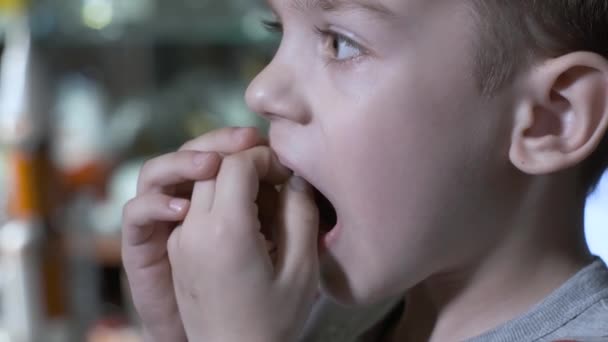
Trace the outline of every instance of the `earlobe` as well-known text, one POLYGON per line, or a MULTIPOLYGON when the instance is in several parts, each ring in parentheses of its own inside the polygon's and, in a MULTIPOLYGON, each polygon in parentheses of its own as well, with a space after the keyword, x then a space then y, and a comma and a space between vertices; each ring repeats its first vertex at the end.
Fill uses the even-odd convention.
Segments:
POLYGON ((509 157, 513 165, 528 174, 547 174, 574 167, 586 159, 596 148, 605 134, 608 126, 608 61, 597 54, 585 52, 576 52, 550 60, 530 70, 523 82, 522 91, 515 109, 510 153, 509 157))

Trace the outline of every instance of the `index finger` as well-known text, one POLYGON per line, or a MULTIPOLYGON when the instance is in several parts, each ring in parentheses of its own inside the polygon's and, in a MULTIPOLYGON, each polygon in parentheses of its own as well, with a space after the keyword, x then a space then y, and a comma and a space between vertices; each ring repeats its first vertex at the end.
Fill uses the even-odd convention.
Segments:
POLYGON ((226 157, 221 165, 216 182, 216 193, 213 204, 212 210, 226 210, 226 212, 247 212, 253 208, 259 191, 259 183, 263 182, 276 185, 286 182, 292 172, 280 163, 274 152, 268 147, 262 146, 253 148, 244 152, 226 157))
POLYGON ((227 127, 209 132, 185 143, 180 149, 180 151, 218 152, 224 154, 230 154, 242 151, 255 146, 267 144, 266 139, 261 136, 256 128, 252 127, 245 128, 231 127, 227 127))

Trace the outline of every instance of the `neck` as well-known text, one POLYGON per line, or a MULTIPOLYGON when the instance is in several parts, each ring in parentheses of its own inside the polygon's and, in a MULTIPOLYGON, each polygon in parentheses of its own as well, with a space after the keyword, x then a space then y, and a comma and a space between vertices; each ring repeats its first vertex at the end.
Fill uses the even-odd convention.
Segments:
POLYGON ((503 222, 513 229, 504 229, 499 243, 477 260, 462 263, 460 267, 433 275, 408 293, 406 310, 393 335, 393 341, 443 341, 464 340, 477 336, 525 313, 555 290, 592 260, 585 243, 583 226, 584 198, 574 192, 556 193, 556 187, 541 187, 553 190, 541 192, 528 191, 529 200, 512 207, 509 217, 513 219, 503 222))

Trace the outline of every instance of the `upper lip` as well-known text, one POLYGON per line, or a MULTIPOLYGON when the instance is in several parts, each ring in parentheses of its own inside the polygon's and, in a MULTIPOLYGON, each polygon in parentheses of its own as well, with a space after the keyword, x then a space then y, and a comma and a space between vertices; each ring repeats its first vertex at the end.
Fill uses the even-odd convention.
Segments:
POLYGON ((305 170, 300 168, 293 162, 290 159, 280 152, 274 149, 273 150, 274 152, 277 157, 277 158, 281 164, 289 169, 293 172, 295 176, 301 177, 303 178, 314 187, 320 191, 323 192, 312 182, 311 181, 311 177, 308 176, 305 170))
POLYGON ((280 152, 273 148, 272 150, 273 150, 278 160, 281 164, 289 169, 294 172, 297 176, 301 176, 303 177, 305 175, 300 174, 299 169, 292 161, 280 152))
POLYGON ((309 183, 318 191, 331 202, 336 210, 333 199, 333 196, 329 196, 329 193, 325 191, 325 189, 315 182, 315 181, 304 169, 300 168, 287 157, 284 154, 274 149, 273 150, 278 159, 281 164, 291 170, 295 175, 303 178, 309 183))

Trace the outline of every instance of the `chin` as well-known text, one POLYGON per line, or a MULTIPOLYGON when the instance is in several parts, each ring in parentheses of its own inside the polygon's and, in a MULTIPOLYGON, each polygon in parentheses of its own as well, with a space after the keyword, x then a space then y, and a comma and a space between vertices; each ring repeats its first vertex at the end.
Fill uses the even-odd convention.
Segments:
MULTIPOLYGON (((422 269, 416 263, 401 265, 397 268, 401 271, 389 267, 385 269, 371 268, 355 263, 349 263, 350 258, 339 260, 330 253, 321 256, 320 280, 322 292, 333 301, 343 306, 350 307, 369 307, 403 298, 408 290, 419 284, 432 273, 428 268, 422 269)), ((412 256, 412 260, 418 259, 412 256)))
POLYGON ((389 294, 381 289, 375 289, 373 286, 374 282, 367 278, 362 274, 355 280, 351 276, 347 275, 337 262, 331 256, 327 255, 322 258, 321 269, 321 288, 323 293, 342 306, 352 307, 353 306, 365 306, 377 304, 391 298, 389 294))

